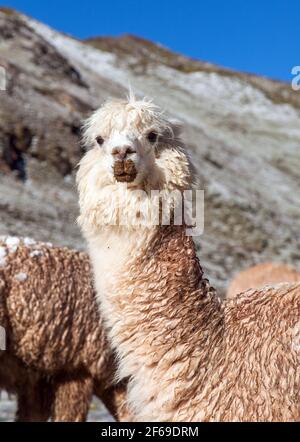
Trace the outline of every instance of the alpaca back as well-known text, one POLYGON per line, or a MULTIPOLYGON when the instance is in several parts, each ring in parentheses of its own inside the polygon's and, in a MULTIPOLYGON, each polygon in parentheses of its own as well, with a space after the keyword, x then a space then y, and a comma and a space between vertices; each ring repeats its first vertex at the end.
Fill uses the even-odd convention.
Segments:
POLYGON ((277 284, 283 282, 295 282, 300 281, 300 272, 291 266, 279 263, 262 263, 249 268, 237 274, 231 282, 227 290, 226 298, 231 298, 249 289, 261 288, 264 286, 277 284))
POLYGON ((223 320, 224 326, 222 337, 212 350, 213 354, 205 366, 205 374, 195 387, 195 396, 179 406, 173 417, 174 421, 280 421, 299 421, 300 413, 300 283, 290 284, 286 283, 273 287, 248 291, 223 302, 223 320))
POLYGON ((224 313, 226 328, 224 347, 224 358, 219 378, 226 379, 226 383, 220 396, 219 415, 220 420, 279 421, 295 421, 300 419, 300 347, 299 343, 300 335, 300 283, 283 283, 273 287, 269 286, 262 289, 250 290, 234 298, 224 302, 224 313))

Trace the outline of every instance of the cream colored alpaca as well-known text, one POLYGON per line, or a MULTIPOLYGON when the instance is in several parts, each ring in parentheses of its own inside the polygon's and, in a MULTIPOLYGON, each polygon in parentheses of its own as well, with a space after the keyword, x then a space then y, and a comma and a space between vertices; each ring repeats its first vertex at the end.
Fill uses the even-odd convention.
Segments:
POLYGON ((85 128, 85 141, 90 149, 81 162, 78 174, 81 213, 79 221, 88 244, 94 270, 97 294, 110 339, 120 358, 119 378, 130 377, 127 401, 138 421, 268 421, 299 420, 300 357, 299 344, 300 298, 300 284, 283 285, 276 289, 253 292, 221 304, 214 291, 203 277, 192 238, 186 235, 185 226, 152 225, 149 214, 157 202, 150 196, 153 189, 164 190, 164 199, 175 210, 181 198, 171 201, 171 193, 175 188, 181 192, 190 187, 192 182, 189 164, 181 142, 177 137, 178 132, 156 107, 146 102, 131 100, 108 102, 89 119, 85 128), (117 223, 125 217, 128 223, 117 223), (137 195, 137 188, 144 191, 137 195))
POLYGON ((231 298, 249 289, 261 288, 267 285, 273 285, 284 282, 291 282, 289 283, 300 281, 300 273, 293 267, 280 263, 263 263, 251 267, 245 270, 240 272, 234 277, 229 286, 226 294, 226 298, 231 298))

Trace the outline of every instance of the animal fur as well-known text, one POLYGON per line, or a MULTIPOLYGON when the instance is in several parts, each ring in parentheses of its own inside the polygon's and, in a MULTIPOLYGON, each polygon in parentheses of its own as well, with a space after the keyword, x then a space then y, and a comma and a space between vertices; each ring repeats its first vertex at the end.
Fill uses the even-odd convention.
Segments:
POLYGON ((283 282, 295 282, 300 281, 300 274, 294 267, 280 263, 263 263, 251 267, 238 273, 231 282, 227 290, 226 298, 231 298, 249 289, 254 289, 261 288, 267 285, 274 285, 283 282))
MULTIPOLYGON (((80 208, 79 222, 88 244, 94 271, 96 288, 101 310, 112 346, 118 352, 120 361, 118 371, 120 378, 129 377, 128 404, 137 421, 297 421, 300 417, 299 397, 300 379, 299 323, 300 319, 300 284, 287 284, 241 295, 221 304, 214 290, 203 276, 192 238, 188 236, 184 225, 155 225, 142 218, 140 225, 136 223, 136 215, 153 204, 149 196, 152 189, 164 190, 166 197, 175 189, 182 191, 190 187, 192 180, 188 159, 172 126, 155 106, 145 101, 137 101, 132 97, 128 100, 107 103, 90 118, 85 127, 85 138, 91 149, 81 161, 77 177, 78 181, 80 208), (137 178, 128 184, 117 182, 113 172, 114 159, 111 151, 116 147, 128 146, 136 152, 131 157, 136 166, 137 178), (157 130, 159 140, 153 145, 149 144, 147 133, 157 130), (115 224, 117 210, 119 215, 126 214, 127 224, 115 224), (100 135, 105 141, 100 148, 95 140, 100 135), (141 196, 137 198, 136 189, 142 189, 141 196), (124 198, 116 198, 120 192, 124 198)), ((173 199, 173 210, 180 202, 173 199)))
POLYGON ((92 394, 96 394, 103 402, 109 411, 118 419, 127 419, 128 415, 124 405, 125 395, 125 384, 116 385, 114 379, 115 363, 104 333, 91 282, 90 262, 86 254, 25 239, 9 238, 0 241, 0 279, 1 283, 0 304, 0 325, 6 330, 7 340, 7 351, 0 351, 0 388, 17 394, 18 406, 16 419, 20 421, 44 421, 50 418, 55 421, 82 421, 86 419, 92 394))

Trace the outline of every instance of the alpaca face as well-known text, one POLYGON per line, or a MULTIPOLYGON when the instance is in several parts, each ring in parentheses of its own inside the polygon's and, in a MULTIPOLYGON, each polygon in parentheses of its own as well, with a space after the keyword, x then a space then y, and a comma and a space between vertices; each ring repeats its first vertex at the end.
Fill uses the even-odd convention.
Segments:
POLYGON ((154 186, 164 173, 159 164, 162 148, 174 144, 175 140, 180 143, 177 137, 179 131, 178 125, 167 120, 156 106, 143 100, 130 99, 129 101, 112 101, 106 103, 87 120, 84 131, 84 140, 86 147, 95 151, 95 156, 102 166, 102 175, 106 177, 107 184, 128 183, 129 187, 135 187, 145 182, 151 182, 154 186))
MULTIPOLYGON (((106 133, 105 128, 101 126, 99 121, 98 131, 103 134, 96 137, 97 147, 102 153, 107 169, 108 174, 112 176, 116 182, 124 182, 131 183, 136 181, 136 183, 140 182, 145 176, 146 171, 152 166, 155 160, 155 146, 159 135, 153 131, 148 134, 146 126, 139 131, 136 127, 134 122, 138 116, 132 111, 133 121, 129 121, 123 127, 117 122, 110 132, 106 133)), ((122 119, 122 115, 118 116, 122 119)))
POLYGON ((157 191, 162 194, 167 208, 178 206, 182 203, 181 192, 186 189, 191 189, 193 180, 190 165, 182 142, 179 137, 179 126, 166 119, 158 108, 152 104, 143 100, 139 101, 132 98, 127 101, 108 101, 85 122, 83 140, 88 151, 81 161, 77 176, 80 210, 79 224, 84 232, 96 232, 104 226, 120 225, 134 226, 138 224, 157 225, 151 214, 158 213, 160 205, 160 195, 152 195, 157 191), (174 191, 178 192, 174 198, 174 191))

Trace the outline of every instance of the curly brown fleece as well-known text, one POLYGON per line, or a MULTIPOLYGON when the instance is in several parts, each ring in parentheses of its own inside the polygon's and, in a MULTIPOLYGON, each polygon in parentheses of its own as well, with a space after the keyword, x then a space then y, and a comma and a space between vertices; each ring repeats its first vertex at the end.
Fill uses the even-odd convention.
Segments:
POLYGON ((96 394, 104 403, 108 410, 118 419, 128 418, 124 403, 125 395, 125 384, 114 385, 115 363, 103 330, 91 283, 91 273, 89 260, 86 254, 41 243, 16 239, 0 240, 1 259, 0 272, 1 289, 0 298, 0 325, 5 328, 7 337, 7 350, 0 352, 0 388, 16 393, 18 398, 17 421, 43 421, 51 418, 55 421, 82 421, 86 419, 92 394, 96 394))
POLYGON ((300 284, 286 284, 240 295, 221 304, 207 281, 203 277, 192 240, 181 227, 159 227, 145 239, 144 248, 132 253, 133 258, 127 262, 116 280, 113 295, 108 294, 104 302, 110 303, 110 315, 106 317, 110 339, 120 356, 120 375, 130 376, 128 391, 129 404, 138 421, 298 421, 300 417, 300 284))

